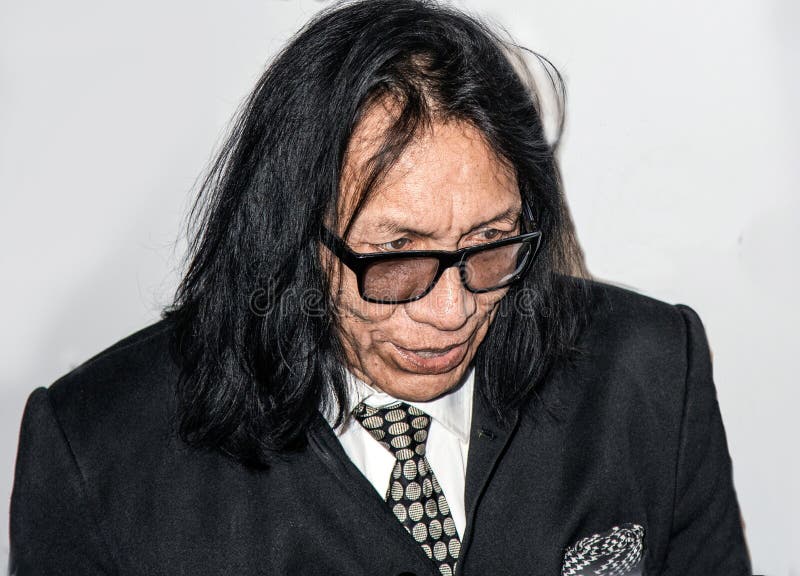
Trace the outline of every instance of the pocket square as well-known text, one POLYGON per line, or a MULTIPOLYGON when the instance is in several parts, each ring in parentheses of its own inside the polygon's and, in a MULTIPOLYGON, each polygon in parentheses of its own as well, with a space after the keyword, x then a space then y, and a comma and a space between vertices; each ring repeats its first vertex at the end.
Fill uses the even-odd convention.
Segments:
POLYGON ((642 576, 642 559, 644 548, 644 530, 642 526, 635 524, 625 524, 620 526, 615 526, 611 531, 601 534, 596 534, 582 539, 566 550, 562 567, 562 576, 642 576))

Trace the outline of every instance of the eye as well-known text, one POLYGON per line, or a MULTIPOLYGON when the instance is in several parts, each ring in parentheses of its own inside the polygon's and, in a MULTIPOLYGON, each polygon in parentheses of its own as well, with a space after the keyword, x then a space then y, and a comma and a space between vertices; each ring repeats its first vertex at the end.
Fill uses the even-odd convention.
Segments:
POLYGON ((481 239, 487 241, 493 241, 499 239, 503 233, 499 230, 495 229, 488 229, 480 232, 481 239))
POLYGON ((475 246, 502 240, 512 236, 516 233, 516 228, 513 230, 508 230, 493 228, 486 228, 486 229, 475 231, 466 244, 475 246))
POLYGON ((385 251, 398 251, 402 250, 407 247, 407 246, 410 241, 408 238, 399 238, 385 243, 374 245, 379 249, 385 251))
POLYGON ((515 231, 511 230, 503 230, 492 228, 487 228, 476 233, 476 241, 480 243, 485 243, 497 241, 513 235, 515 231))

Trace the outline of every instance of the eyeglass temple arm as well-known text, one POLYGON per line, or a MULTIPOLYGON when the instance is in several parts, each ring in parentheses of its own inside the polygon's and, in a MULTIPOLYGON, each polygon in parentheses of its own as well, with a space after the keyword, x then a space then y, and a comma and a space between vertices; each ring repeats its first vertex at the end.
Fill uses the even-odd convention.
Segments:
POLYGON ((533 232, 537 227, 537 222, 533 211, 528 202, 523 198, 522 202, 523 222, 526 226, 526 228, 531 228, 526 232, 533 232))
POLYGON ((355 259, 353 254, 342 239, 329 230, 327 226, 322 225, 321 238, 322 243, 336 255, 344 263, 349 266, 352 264, 355 259))

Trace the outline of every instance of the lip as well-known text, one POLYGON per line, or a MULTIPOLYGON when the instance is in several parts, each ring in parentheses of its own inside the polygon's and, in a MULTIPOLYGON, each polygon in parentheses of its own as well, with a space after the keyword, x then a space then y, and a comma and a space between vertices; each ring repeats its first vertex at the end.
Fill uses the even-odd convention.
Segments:
POLYGON ((429 348, 419 348, 415 350, 405 348, 393 343, 392 344, 397 353, 398 363, 403 369, 412 372, 426 374, 438 374, 450 371, 460 364, 463 360, 468 349, 469 340, 465 342, 437 350, 442 353, 431 356, 422 356, 418 352, 436 351, 437 349, 429 348))

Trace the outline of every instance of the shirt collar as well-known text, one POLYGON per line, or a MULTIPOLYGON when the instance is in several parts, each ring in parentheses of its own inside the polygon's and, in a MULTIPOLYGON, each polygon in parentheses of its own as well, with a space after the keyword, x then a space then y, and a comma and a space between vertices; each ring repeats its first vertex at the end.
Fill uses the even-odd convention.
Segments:
MULTIPOLYGON (((421 402, 411 401, 403 401, 409 404, 419 408, 465 443, 469 442, 469 436, 471 424, 474 381, 474 366, 470 366, 461 383, 449 392, 433 400, 421 402)), ((350 425, 356 422, 351 413, 356 406, 361 402, 374 407, 383 407, 399 400, 384 392, 375 389, 353 374, 349 369, 345 368, 349 394, 348 416, 340 427, 334 431, 339 435, 350 425)), ((327 422, 332 423, 333 415, 326 415, 327 422)))

